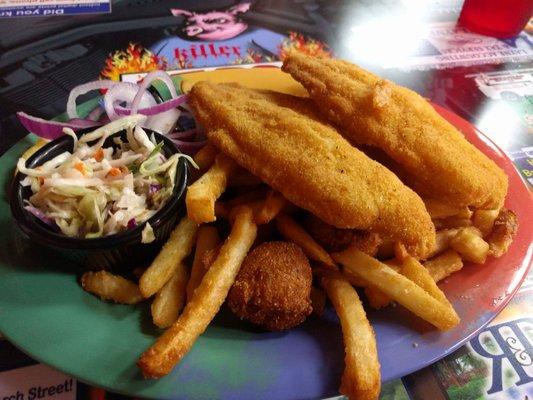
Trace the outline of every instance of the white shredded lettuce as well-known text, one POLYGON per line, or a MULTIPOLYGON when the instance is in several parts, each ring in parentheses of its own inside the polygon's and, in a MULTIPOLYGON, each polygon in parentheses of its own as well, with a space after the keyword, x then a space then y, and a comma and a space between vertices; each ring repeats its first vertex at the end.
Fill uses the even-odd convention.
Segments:
POLYGON ((149 223, 147 222, 145 226, 142 231, 142 237, 141 242, 145 244, 153 242, 155 239, 155 235, 153 231, 153 229, 149 223))

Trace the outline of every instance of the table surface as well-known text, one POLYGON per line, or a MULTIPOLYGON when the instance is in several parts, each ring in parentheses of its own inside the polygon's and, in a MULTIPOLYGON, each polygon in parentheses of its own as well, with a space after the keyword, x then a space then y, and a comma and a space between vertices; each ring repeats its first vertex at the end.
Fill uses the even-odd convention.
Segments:
MULTIPOLYGON (((139 72, 140 65, 178 69, 230 64, 277 61, 285 50, 296 47, 311 54, 326 52, 357 63, 387 78, 410 88, 468 120, 500 146, 511 158, 531 190, 533 184, 533 30, 526 29, 514 39, 498 40, 470 33, 455 26, 463 1, 443 0, 437 2, 369 0, 358 1, 258 0, 230 10, 235 3, 228 1, 113 0, 111 13, 74 15, 60 17, 4 18, 0 8, 0 155, 27 133, 14 116, 20 110, 46 119, 64 112, 68 93, 74 86, 97 78, 120 79, 122 73, 139 72), (185 28, 192 23, 192 11, 199 17, 215 9, 244 28, 239 35, 222 40, 193 38, 185 28), (170 11, 171 7, 182 10, 176 17, 170 11)), ((476 379, 496 380, 491 363, 485 370, 470 359, 470 370, 460 369, 473 352, 468 345, 435 365, 390 384, 384 388, 382 399, 423 399, 430 395, 436 399, 468 398, 460 390, 477 384, 476 379)), ((504 384, 498 398, 524 399, 532 396, 531 345, 533 338, 529 336, 531 342, 522 348, 530 358, 522 380, 504 384)), ((527 278, 518 296, 508 308, 515 310, 502 318, 507 322, 531 309, 533 295, 532 278, 527 278)), ((0 371, 33 362, 11 349, 4 351, 0 345, 0 354, 19 361, 0 363, 0 371)), ((78 384, 78 398, 121 397, 78 384)), ((486 389, 478 389, 478 398, 489 396, 486 389)), ((90 100, 90 96, 82 96, 81 101, 90 100)))

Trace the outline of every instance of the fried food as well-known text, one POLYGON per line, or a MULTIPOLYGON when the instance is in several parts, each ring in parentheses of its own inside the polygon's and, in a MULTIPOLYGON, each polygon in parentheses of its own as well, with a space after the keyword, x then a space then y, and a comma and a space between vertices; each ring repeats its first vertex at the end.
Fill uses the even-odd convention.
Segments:
POLYGON ((230 175, 237 169, 237 165, 230 158, 221 153, 216 155, 214 163, 198 180, 188 187, 186 197, 187 214, 189 218, 199 224, 204 223, 212 222, 216 220, 215 209, 215 202, 225 190, 230 175))
POLYGON ((443 292, 439 288, 429 272, 419 261, 409 256, 403 261, 400 273, 415 283, 437 300, 446 305, 453 311, 453 308, 443 292))
POLYGON ((138 285, 118 275, 115 275, 107 271, 102 270, 96 272, 90 271, 83 274, 81 278, 81 284, 84 290, 96 295, 103 300, 110 300, 116 303, 125 304, 135 304, 143 300, 143 298, 139 289, 138 285))
POLYGON ((278 230, 284 238, 296 244, 301 247, 306 255, 312 260, 320 262, 329 269, 337 270, 335 263, 327 252, 317 243, 313 239, 300 225, 289 216, 285 214, 279 214, 276 218, 276 226, 278 230))
POLYGON ((215 162, 215 158, 218 153, 218 151, 216 147, 209 143, 208 143, 198 151, 194 156, 194 160, 198 167, 198 172, 203 173, 209 169, 213 164, 215 162))
POLYGON ((460 320, 455 311, 451 308, 437 300, 415 283, 402 275, 394 271, 394 269, 356 249, 349 248, 343 252, 332 254, 333 259, 342 264, 346 271, 363 279, 406 308, 418 316, 442 330, 447 330, 452 328, 458 324, 460 320))
POLYGON ((293 243, 276 241, 278 242, 265 242, 254 249, 246 256, 235 282, 228 295, 228 304, 230 308, 239 318, 244 319, 272 331, 286 330, 296 326, 303 322, 312 311, 310 295, 311 291, 312 275, 310 263, 300 247, 293 243))
POLYGON ((484 238, 488 236, 492 231, 496 220, 500 212, 497 208, 492 210, 476 210, 473 215, 473 225, 480 230, 484 238))
POLYGON ((273 220, 282 210, 286 206, 287 202, 285 198, 278 192, 274 191, 270 191, 267 195, 266 198, 259 208, 255 214, 255 220, 256 224, 261 225, 266 224, 273 220))
POLYGON ((304 86, 317 105, 332 122, 344 129, 343 134, 354 143, 378 147, 383 150, 406 170, 412 179, 412 185, 418 193, 460 206, 472 206, 483 209, 501 208, 507 192, 508 181, 505 173, 492 161, 466 140, 458 130, 438 114, 428 102, 417 93, 376 76, 352 64, 343 61, 308 57, 294 52, 284 60, 283 69, 304 86))
POLYGON ((142 294, 146 299, 158 292, 170 279, 175 273, 178 268, 185 268, 182 262, 190 253, 194 244, 198 227, 195 222, 185 216, 173 230, 162 249, 145 272, 144 272, 139 281, 139 286, 142 294))
POLYGON ((258 227, 253 223, 253 211, 247 207, 241 207, 229 236, 222 246, 216 259, 209 269, 198 287, 191 301, 187 303, 183 312, 170 328, 163 333, 153 345, 142 354, 138 361, 138 365, 142 371, 145 377, 157 378, 168 374, 190 349, 196 340, 206 329, 222 305, 236 277, 244 259, 255 239, 258 227))
POLYGON ((480 264, 484 264, 489 253, 490 245, 484 240, 483 240, 481 232, 475 227, 468 227, 464 228, 461 228, 450 242, 450 246, 460 254, 465 260, 480 264))
POLYGON ((374 332, 367 318, 362 304, 355 289, 344 279, 336 277, 323 277, 322 283, 340 319, 345 347, 345 368, 341 381, 340 392, 352 400, 376 400, 379 396, 381 385, 380 366, 377 353, 377 347, 374 332))
POLYGON ((439 219, 451 217, 455 217, 470 218, 470 212, 468 208, 464 206, 458 206, 448 203, 447 203, 434 199, 423 198, 426 208, 432 219, 439 219))
POLYGON ((156 295, 151 305, 151 312, 154 325, 160 328, 168 328, 177 319, 185 304, 186 300, 186 287, 188 279, 188 273, 185 266, 179 266, 175 273, 156 295))
POLYGON ((220 242, 220 238, 216 227, 210 226, 200 226, 198 230, 195 252, 189 280, 186 287, 187 299, 189 301, 191 300, 195 290, 201 281, 207 270, 204 265, 203 260, 205 253, 217 247, 220 242))
POLYGON ((460 270, 463 268, 463 262, 461 258, 457 252, 451 249, 450 249, 436 257, 430 259, 424 262, 424 266, 428 271, 436 283, 446 278, 451 275, 451 274, 460 270))
POLYGON ((305 217, 303 223, 306 229, 313 238, 328 252, 336 252, 344 250, 350 246, 354 246, 365 253, 373 256, 376 254, 381 241, 378 234, 372 232, 368 232, 352 229, 340 229, 326 223, 313 215, 310 214, 305 217))
POLYGON ((234 85, 215 85, 208 82, 200 82, 193 87, 189 96, 191 106, 199 122, 206 128, 209 140, 243 167, 283 194, 287 200, 311 212, 326 222, 340 228, 354 228, 382 233, 404 243, 412 255, 423 257, 431 251, 435 244, 434 227, 421 199, 401 182, 393 173, 352 146, 332 128, 306 115, 276 104, 271 98, 283 98, 295 108, 303 101, 286 95, 271 93, 268 98, 262 93, 234 85))
POLYGON ((515 213, 504 208, 499 214, 494 223, 493 229, 487 240, 490 246, 489 255, 496 257, 500 257, 506 253, 513 240, 518 228, 518 220, 515 213))

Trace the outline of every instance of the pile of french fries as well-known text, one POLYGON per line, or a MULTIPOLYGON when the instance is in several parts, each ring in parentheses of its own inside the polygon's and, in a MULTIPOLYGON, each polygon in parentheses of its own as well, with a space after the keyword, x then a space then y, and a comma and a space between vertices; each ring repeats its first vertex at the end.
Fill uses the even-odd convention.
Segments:
POLYGON ((440 330, 451 329, 459 323, 459 317, 437 283, 463 267, 463 261, 483 264, 488 256, 501 256, 508 248, 516 231, 517 223, 515 215, 507 210, 475 210, 427 200, 426 205, 437 229, 437 246, 431 258, 422 263, 409 255, 401 244, 383 240, 375 258, 353 247, 331 255, 310 236, 293 215, 299 210, 279 193, 268 188, 256 177, 241 168, 230 158, 208 143, 194 158, 199 170, 196 174, 196 180, 188 189, 186 200, 187 214, 178 224, 152 264, 140 274, 138 284, 105 271, 86 272, 81 279, 83 288, 103 299, 125 304, 133 304, 151 298, 151 311, 154 324, 167 330, 140 357, 138 364, 146 377, 157 378, 168 374, 191 348, 198 337, 204 332, 223 304, 245 257, 256 241, 262 225, 275 227, 281 236, 301 247, 314 266, 315 280, 319 286, 312 288, 312 300, 315 313, 320 314, 324 308, 326 293, 339 316, 345 345, 345 366, 340 391, 352 399, 378 399, 380 390, 380 370, 374 333, 355 287, 362 288, 370 306, 378 309, 395 301, 440 330), (219 218, 229 221, 231 230, 222 244, 217 228, 211 224, 219 218), (244 189, 241 194, 222 202, 220 198, 228 188, 244 189), (204 262, 206 252, 216 252, 213 262, 208 265, 204 262), (191 268, 186 262, 195 249, 191 268))

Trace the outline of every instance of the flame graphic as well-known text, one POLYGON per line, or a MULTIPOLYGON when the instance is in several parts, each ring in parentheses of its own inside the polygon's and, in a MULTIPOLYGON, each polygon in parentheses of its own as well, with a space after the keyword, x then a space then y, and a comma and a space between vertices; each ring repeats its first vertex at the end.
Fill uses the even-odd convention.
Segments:
POLYGON ((289 32, 289 37, 283 41, 279 47, 278 55, 281 61, 292 51, 297 51, 309 56, 330 58, 333 55, 326 44, 312 38, 306 37, 298 32, 289 32))
POLYGON ((269 56, 259 52, 257 52, 251 49, 247 49, 247 54, 242 57, 236 58, 233 62, 233 64, 249 64, 275 61, 275 58, 269 56))
POLYGON ((124 73, 147 72, 159 69, 166 69, 167 65, 167 61, 153 54, 150 50, 146 49, 141 45, 136 43, 129 43, 128 47, 124 50, 118 50, 110 54, 106 60, 105 65, 100 74, 100 79, 108 79, 118 81, 120 80, 120 75, 124 73))

